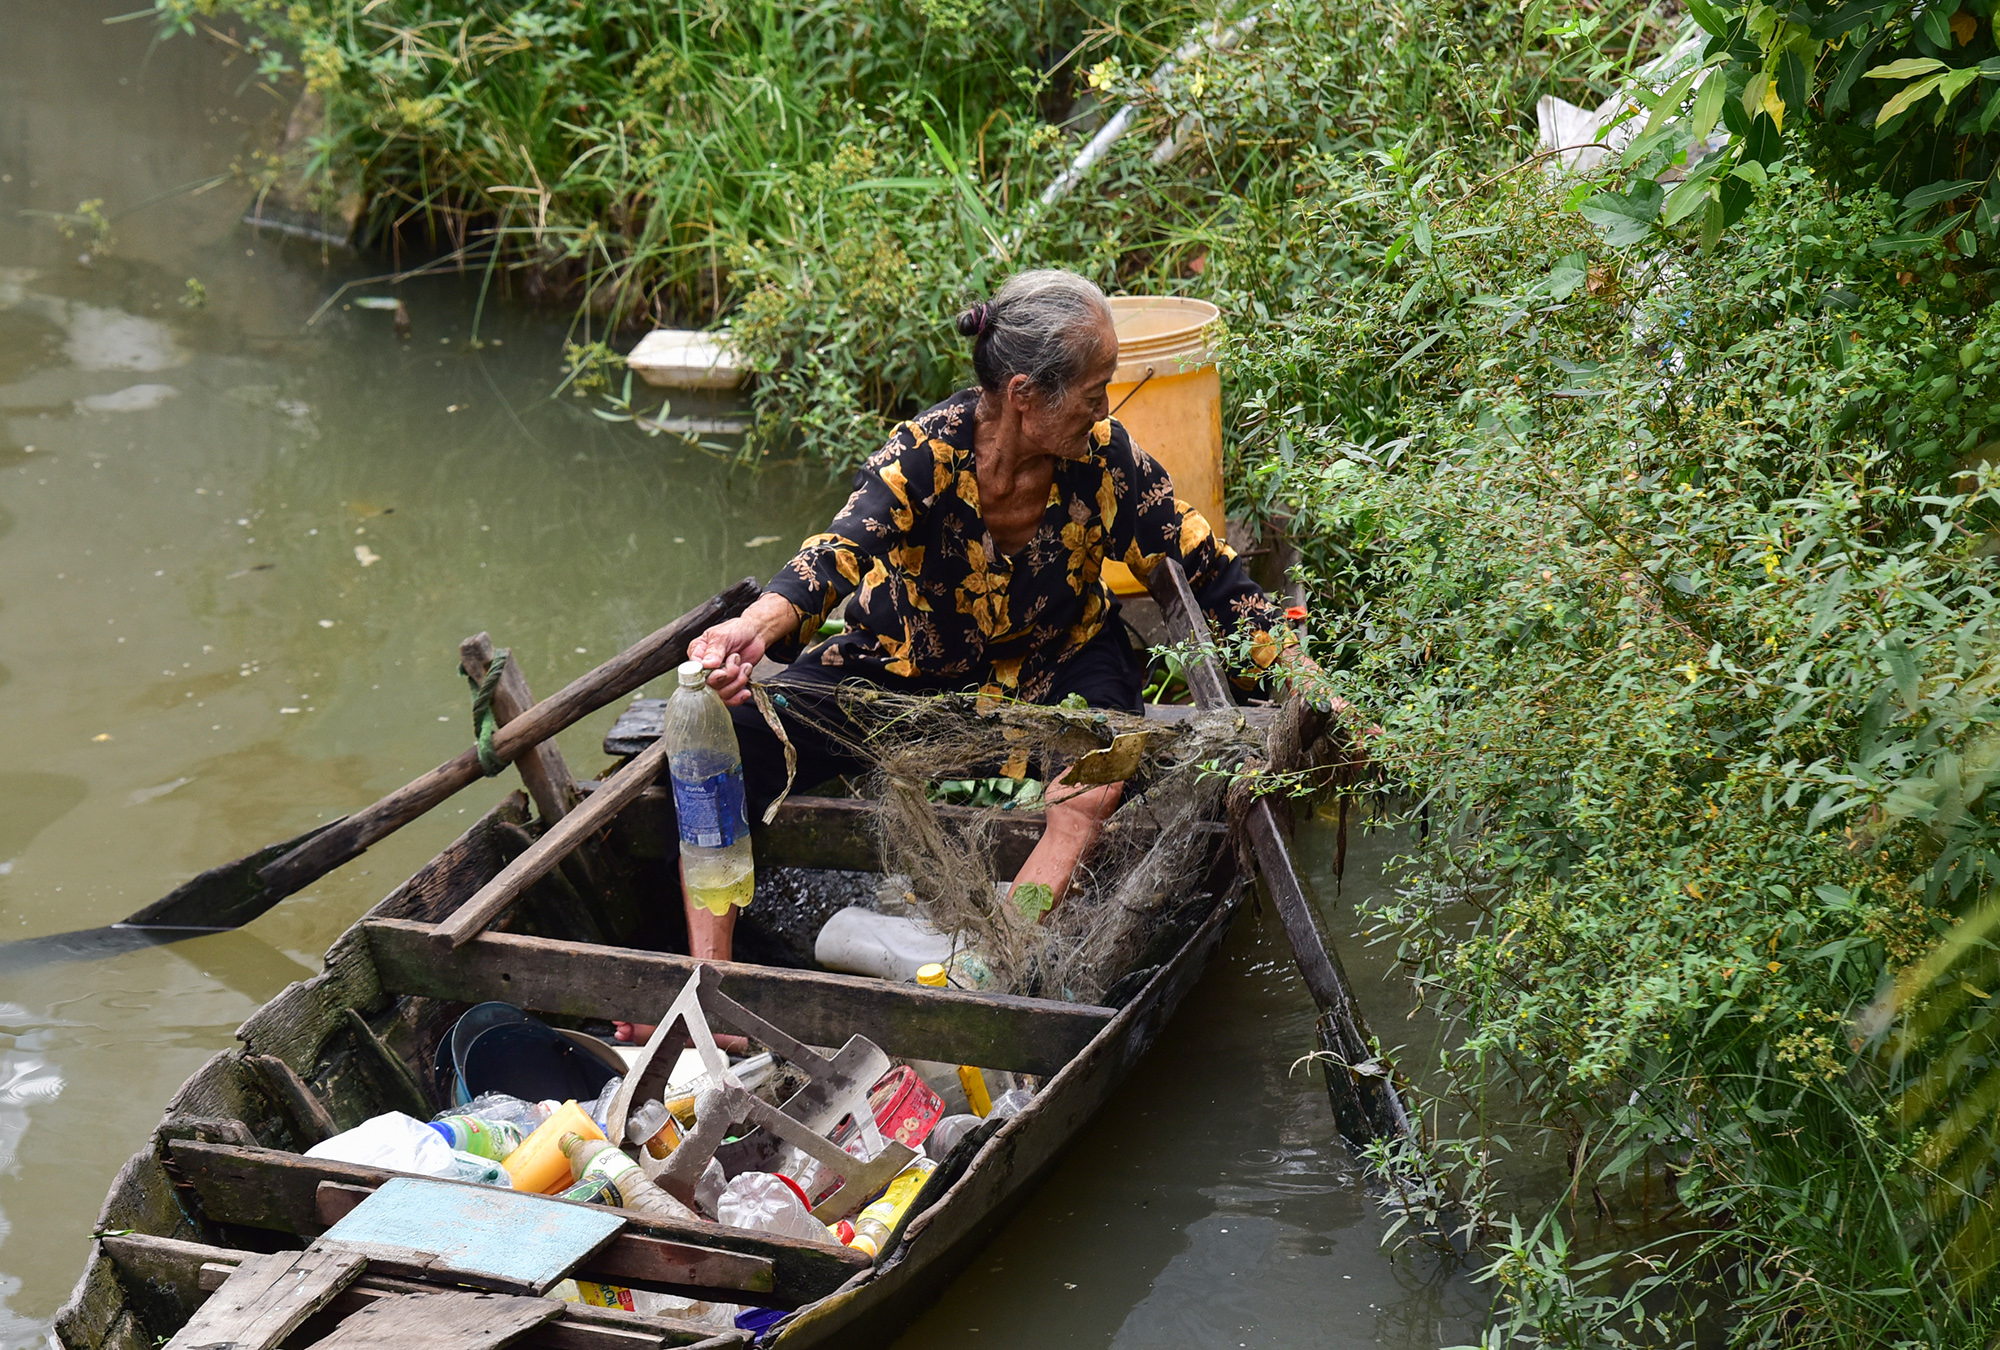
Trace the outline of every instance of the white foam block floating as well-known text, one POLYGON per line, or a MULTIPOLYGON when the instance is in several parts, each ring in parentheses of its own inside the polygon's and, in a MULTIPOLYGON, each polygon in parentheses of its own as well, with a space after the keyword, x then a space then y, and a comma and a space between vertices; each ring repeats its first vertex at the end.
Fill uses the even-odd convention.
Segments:
POLYGON ((650 385, 677 388, 708 389, 732 389, 742 382, 744 371, 725 334, 693 330, 657 329, 643 338, 626 358, 628 366, 650 385))

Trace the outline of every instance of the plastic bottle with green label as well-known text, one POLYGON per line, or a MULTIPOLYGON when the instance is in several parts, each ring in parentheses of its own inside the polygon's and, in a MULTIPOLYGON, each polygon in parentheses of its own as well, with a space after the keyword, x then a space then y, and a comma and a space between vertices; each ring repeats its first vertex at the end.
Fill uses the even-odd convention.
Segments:
POLYGON ((439 1133, 454 1149, 479 1157, 497 1161, 508 1157, 523 1141, 525 1136, 522 1130, 512 1122, 489 1119, 469 1114, 457 1114, 443 1117, 430 1123, 430 1128, 439 1133))
POLYGON ((755 885, 741 758, 728 708, 706 683, 708 673, 699 661, 687 661, 678 668, 679 687, 667 703, 663 734, 669 745, 668 765, 679 825, 684 878, 690 900, 719 915, 751 903, 755 885))

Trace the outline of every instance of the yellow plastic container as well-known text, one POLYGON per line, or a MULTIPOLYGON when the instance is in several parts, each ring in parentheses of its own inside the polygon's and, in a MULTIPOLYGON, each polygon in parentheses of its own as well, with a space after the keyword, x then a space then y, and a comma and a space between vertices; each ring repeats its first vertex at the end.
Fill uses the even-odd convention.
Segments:
POLYGON ((573 1184, 570 1164, 560 1145, 565 1134, 576 1134, 586 1139, 605 1140, 603 1133, 575 1101, 567 1101, 502 1161, 501 1165, 508 1173, 516 1190, 551 1195, 573 1184))
MULTIPOLYGON (((1109 299, 1119 342, 1118 366, 1108 391, 1109 401, 1136 444, 1163 465, 1172 477, 1177 497, 1203 515, 1219 542, 1224 538, 1222 459, 1221 387, 1212 349, 1220 324, 1220 309, 1206 301, 1174 297, 1121 296, 1109 299)), ((1144 595, 1146 587, 1120 562, 1108 561, 1103 577, 1116 595, 1144 595)))

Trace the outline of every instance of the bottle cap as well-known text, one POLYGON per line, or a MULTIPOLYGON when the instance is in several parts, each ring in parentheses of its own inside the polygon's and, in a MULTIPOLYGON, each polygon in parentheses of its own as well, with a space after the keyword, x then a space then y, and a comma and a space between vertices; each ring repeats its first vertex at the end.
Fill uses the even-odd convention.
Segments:
POLYGON ((948 981, 946 969, 942 964, 931 963, 920 967, 916 974, 917 983, 922 986, 931 987, 947 987, 948 981))
POLYGON ((700 660, 687 660, 678 667, 678 676, 679 686, 683 688, 695 688, 705 683, 708 672, 700 660))

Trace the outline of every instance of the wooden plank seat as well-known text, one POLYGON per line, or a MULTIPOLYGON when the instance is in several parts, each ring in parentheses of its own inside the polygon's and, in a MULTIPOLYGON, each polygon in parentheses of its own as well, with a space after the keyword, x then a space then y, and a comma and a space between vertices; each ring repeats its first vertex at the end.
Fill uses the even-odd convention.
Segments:
POLYGON ((361 1254, 317 1245, 306 1250, 248 1257, 167 1343, 166 1350, 272 1350, 359 1277, 367 1261, 361 1254))
MULTIPOLYGON (((550 1300, 555 1315, 528 1330, 518 1344, 533 1350, 652 1350, 656 1347, 698 1346, 710 1350, 745 1344, 747 1333, 717 1331, 708 1325, 680 1319, 550 1300)), ((203 1297, 221 1288, 243 1263, 261 1259, 255 1253, 144 1234, 106 1234, 99 1239, 103 1253, 126 1283, 164 1295, 199 1312, 203 1297)), ((318 1316, 305 1322, 301 1335, 307 1339, 332 1328, 332 1319, 343 1319, 377 1302, 437 1290, 433 1287, 370 1272, 339 1290, 318 1316)))
POLYGON ((376 1300, 346 1316, 329 1335, 313 1343, 320 1350, 405 1350, 414 1345, 429 1350, 500 1350, 525 1336, 532 1329, 560 1314, 548 1299, 495 1294, 419 1290, 376 1300))
MULTIPOLYGON (((772 1295, 772 1263, 770 1258, 687 1246, 648 1235, 627 1233, 617 1236, 580 1266, 585 1278, 619 1286, 695 1296, 726 1292, 743 1301, 758 1303, 772 1295)), ((319 1219, 331 1227, 339 1224, 378 1188, 350 1183, 323 1181, 316 1187, 316 1203, 319 1219)), ((617 1212, 602 1206, 588 1207, 601 1212, 617 1212)))
MULTIPOLYGON (((861 1252, 699 1221, 673 1221, 622 1209, 590 1205, 593 1210, 624 1218, 627 1227, 603 1251, 579 1267, 578 1277, 665 1293, 793 1309, 828 1293, 870 1264, 861 1252)), ((319 1197, 323 1182, 370 1192, 398 1173, 261 1148, 174 1139, 167 1144, 166 1162, 194 1194, 208 1220, 311 1238, 328 1228, 319 1197)), ((576 1204, 549 1196, 548 1204, 576 1204)))
POLYGON ((698 962, 686 956, 490 932, 460 946, 448 961, 441 958, 439 925, 405 920, 369 919, 356 926, 365 936, 383 990, 469 1003, 500 999, 535 1012, 599 1019, 646 1020, 661 1016, 699 964, 721 971, 723 993, 810 1045, 841 1045, 851 1035, 863 1035, 894 1055, 1049 1076, 1060 1071, 1116 1013, 1109 1008, 1016 996, 902 985, 864 977, 721 962, 698 962))

